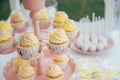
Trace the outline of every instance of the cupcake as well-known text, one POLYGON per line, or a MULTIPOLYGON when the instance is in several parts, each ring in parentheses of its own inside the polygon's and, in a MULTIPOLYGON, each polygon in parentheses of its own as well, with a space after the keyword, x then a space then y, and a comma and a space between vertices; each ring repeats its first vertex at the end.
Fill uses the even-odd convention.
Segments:
POLYGON ((36 73, 33 67, 28 64, 24 64, 26 65, 21 65, 18 70, 18 74, 17 75, 19 80, 35 80, 36 73))
POLYGON ((55 13, 53 21, 53 27, 55 28, 59 28, 63 22, 67 19, 68 19, 68 16, 65 12, 59 11, 55 13))
POLYGON ((13 62, 17 69, 18 67, 19 69, 19 66, 26 64, 28 64, 30 62, 27 60, 20 59, 22 58, 18 55, 14 58, 13 62))
POLYGON ((24 18, 22 13, 20 12, 16 12, 12 14, 10 18, 10 22, 15 31, 22 31, 24 28, 26 24, 26 20, 24 18))
POLYGON ((63 28, 70 39, 71 39, 76 37, 78 32, 78 29, 75 24, 73 20, 69 19, 66 20, 66 22, 65 20, 61 26, 62 30, 63 28))
POLYGON ((50 27, 50 23, 51 23, 48 13, 46 12, 48 11, 42 10, 40 12, 40 20, 39 18, 40 24, 40 29, 45 29, 50 27))
POLYGON ((60 28, 56 28, 58 29, 54 29, 50 34, 49 40, 50 46, 49 44, 50 49, 54 50, 55 52, 55 50, 58 51, 63 50, 67 48, 68 48, 69 40, 64 30, 60 28))
POLYGON ((51 65, 46 68, 45 75, 48 80, 60 80, 63 76, 63 72, 57 64, 53 64, 51 65))
POLYGON ((53 58, 52 58, 54 63, 58 65, 59 65, 60 68, 63 69, 66 67, 69 60, 68 56, 66 55, 54 55, 53 58))
POLYGON ((0 50, 4 50, 11 49, 13 46, 13 40, 12 33, 12 29, 10 25, 9 23, 8 25, 8 23, 4 21, 0 21, 0 50))
POLYGON ((40 45, 39 41, 35 35, 33 35, 35 34, 31 32, 27 32, 25 33, 20 37, 19 44, 20 54, 22 58, 27 59, 35 58, 39 56, 39 45, 40 45))

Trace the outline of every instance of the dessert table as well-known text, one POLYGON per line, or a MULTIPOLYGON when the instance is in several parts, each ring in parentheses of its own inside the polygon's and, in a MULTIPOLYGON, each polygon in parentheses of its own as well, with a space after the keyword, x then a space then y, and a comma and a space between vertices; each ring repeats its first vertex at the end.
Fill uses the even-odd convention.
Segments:
MULTIPOLYGON (((76 52, 72 50, 70 51, 69 56, 69 57, 73 58, 76 64, 77 64, 77 61, 81 58, 94 58, 92 59, 97 58, 98 58, 106 60, 110 62, 111 64, 116 65, 120 67, 120 57, 119 59, 120 55, 120 39, 119 32, 115 30, 113 30, 111 34, 111 38, 113 39, 114 43, 113 47, 108 51, 104 52, 103 54, 93 55, 84 55, 76 52)), ((4 67, 8 61, 10 61, 13 57, 17 55, 17 54, 16 50, 14 53, 7 55, 0 55, 0 80, 5 80, 4 76, 3 75, 3 71, 4 67)), ((76 22, 76 23, 79 28, 79 22, 76 22)), ((32 28, 30 28, 29 31, 32 31, 32 28)), ((16 37, 18 37, 17 35, 16 37)))

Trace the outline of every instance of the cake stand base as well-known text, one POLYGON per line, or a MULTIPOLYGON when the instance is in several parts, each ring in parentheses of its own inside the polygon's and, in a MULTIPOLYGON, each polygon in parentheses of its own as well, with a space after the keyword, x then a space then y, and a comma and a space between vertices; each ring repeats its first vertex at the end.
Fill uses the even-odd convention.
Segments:
MULTIPOLYGON (((3 73, 5 77, 6 80, 19 80, 17 77, 17 71, 18 71, 16 67, 15 65, 14 67, 13 60, 10 61, 12 62, 8 62, 6 66, 4 68, 4 72, 3 73)), ((53 63, 52 60, 51 56, 46 55, 48 56, 46 56, 45 54, 44 58, 41 58, 40 62, 42 66, 41 67, 43 71, 43 74, 37 74, 36 79, 34 80, 47 80, 44 74, 45 72, 46 67, 51 64, 53 63)), ((63 80, 69 80, 73 73, 75 69, 75 65, 72 59, 70 59, 67 66, 66 67, 63 71, 64 71, 64 75, 62 79, 63 80)), ((36 71, 37 69, 37 67, 33 66, 35 69, 36 71)))

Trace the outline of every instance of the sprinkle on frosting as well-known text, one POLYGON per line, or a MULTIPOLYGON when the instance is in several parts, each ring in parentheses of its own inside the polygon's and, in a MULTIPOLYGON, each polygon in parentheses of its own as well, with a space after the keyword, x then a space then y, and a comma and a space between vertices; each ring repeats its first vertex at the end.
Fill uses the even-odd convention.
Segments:
POLYGON ((59 78, 63 76, 63 72, 60 67, 56 64, 53 64, 51 65, 46 68, 46 72, 45 75, 50 78, 59 78))
POLYGON ((62 44, 68 41, 68 38, 64 30, 60 28, 56 28, 58 29, 54 29, 50 34, 50 38, 49 41, 54 44, 62 44))
POLYGON ((61 26, 61 28, 65 30, 67 32, 72 32, 76 30, 77 30, 77 28, 73 20, 69 19, 66 20, 66 22, 65 20, 61 26))
POLYGON ((20 46, 25 47, 29 46, 30 47, 34 46, 38 44, 39 44, 39 40, 37 38, 34 34, 35 33, 30 32, 26 32, 26 34, 25 32, 23 36, 21 36, 20 41, 20 46))
POLYGON ((34 76, 35 76, 36 73, 35 72, 34 68, 28 64, 24 64, 26 65, 21 65, 19 68, 18 72, 18 76, 22 78, 30 78, 34 76))
POLYGON ((68 16, 65 12, 59 11, 58 13, 57 11, 54 17, 54 22, 59 23, 63 23, 67 18, 68 20, 68 16))
POLYGON ((40 20, 45 20, 49 18, 47 11, 43 10, 41 10, 40 13, 40 20))
POLYGON ((16 12, 12 14, 10 18, 11 19, 11 23, 17 23, 25 21, 23 14, 20 12, 16 12))

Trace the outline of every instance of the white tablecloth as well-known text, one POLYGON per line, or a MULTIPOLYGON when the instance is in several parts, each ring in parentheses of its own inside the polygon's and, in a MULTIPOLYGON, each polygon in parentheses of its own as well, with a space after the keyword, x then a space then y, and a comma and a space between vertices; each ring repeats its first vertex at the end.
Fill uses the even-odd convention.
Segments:
MULTIPOLYGON (((77 53, 73 51, 71 51, 69 55, 70 55, 70 57, 74 59, 74 60, 76 63, 78 59, 86 57, 85 58, 89 57, 87 58, 99 58, 107 60, 111 63, 115 65, 119 65, 120 67, 120 37, 118 32, 117 31, 113 31, 111 36, 112 36, 113 41, 114 39, 114 46, 107 52, 103 54, 97 55, 82 55, 77 53)), ((2 73, 3 73, 3 68, 6 64, 6 63, 12 59, 17 53, 18 52, 14 52, 14 53, 7 55, 0 55, 0 80, 5 80, 5 79, 2 73)))

